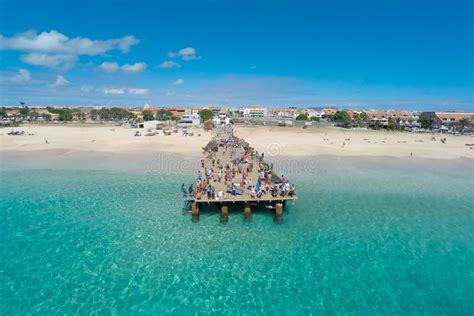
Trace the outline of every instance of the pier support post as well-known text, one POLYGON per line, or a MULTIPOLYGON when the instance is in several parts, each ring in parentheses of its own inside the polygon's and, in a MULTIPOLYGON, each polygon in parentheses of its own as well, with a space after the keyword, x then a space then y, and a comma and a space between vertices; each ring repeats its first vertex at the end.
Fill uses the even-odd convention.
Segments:
POLYGON ((247 221, 251 218, 251 208, 249 203, 245 203, 244 208, 244 220, 247 221))
POLYGON ((228 206, 224 204, 222 204, 221 209, 221 217, 220 219, 221 223, 225 223, 224 224, 228 222, 228 206))
POLYGON ((277 203, 275 207, 275 218, 278 224, 282 222, 283 208, 283 203, 277 203))
POLYGON ((198 222, 199 220, 199 207, 197 202, 193 202, 192 205, 192 221, 194 222, 198 222))

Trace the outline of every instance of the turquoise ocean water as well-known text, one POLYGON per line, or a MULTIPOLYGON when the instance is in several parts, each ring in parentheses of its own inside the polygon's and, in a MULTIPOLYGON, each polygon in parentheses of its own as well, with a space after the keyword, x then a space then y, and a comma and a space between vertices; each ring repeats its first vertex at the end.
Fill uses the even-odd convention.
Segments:
POLYGON ((218 213, 203 212, 198 223, 192 223, 190 214, 182 214, 179 185, 192 179, 189 175, 144 173, 121 170, 26 169, 4 168, 0 170, 0 315, 36 313, 57 314, 147 314, 192 314, 196 313, 243 314, 269 313, 274 314, 393 314, 472 315, 474 311, 474 292, 473 171, 471 163, 440 163, 427 166, 388 160, 384 162, 343 161, 320 162, 311 177, 302 173, 289 174, 298 187, 299 201, 285 209, 283 224, 277 225, 269 211, 254 212, 250 222, 245 223, 241 212, 231 212, 227 225, 220 224, 218 213))

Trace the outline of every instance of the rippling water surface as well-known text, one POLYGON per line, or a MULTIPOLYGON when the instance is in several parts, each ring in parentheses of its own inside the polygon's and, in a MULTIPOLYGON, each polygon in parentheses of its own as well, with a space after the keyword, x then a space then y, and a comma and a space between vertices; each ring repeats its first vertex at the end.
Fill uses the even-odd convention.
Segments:
POLYGON ((220 224, 217 213, 205 212, 194 225, 189 214, 183 214, 178 188, 182 182, 191 180, 190 176, 152 174, 121 171, 54 170, 28 170, 2 169, 0 173, 0 314, 51 313, 162 313, 189 314, 197 312, 302 314, 307 312, 373 314, 415 313, 471 315, 474 310, 474 294, 473 171, 469 164, 424 167, 420 164, 405 166, 400 162, 378 163, 347 162, 319 164, 314 176, 295 174, 290 177, 298 185, 299 201, 285 209, 283 224, 277 225, 269 211, 254 212, 250 222, 245 223, 241 212, 231 212, 227 225, 220 224))

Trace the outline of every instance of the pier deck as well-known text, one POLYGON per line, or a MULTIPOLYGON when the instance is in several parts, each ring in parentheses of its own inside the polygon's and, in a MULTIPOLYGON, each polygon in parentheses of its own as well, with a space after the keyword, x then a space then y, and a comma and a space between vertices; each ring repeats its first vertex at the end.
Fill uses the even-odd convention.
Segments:
POLYGON ((250 205, 261 204, 269 205, 276 210, 276 215, 281 217, 283 205, 288 201, 298 200, 296 194, 288 194, 289 185, 285 184, 286 180, 275 174, 272 167, 268 165, 258 153, 250 149, 244 141, 234 136, 232 128, 222 127, 216 131, 216 136, 205 151, 205 157, 201 158, 198 174, 199 179, 196 184, 196 188, 201 185, 200 193, 184 194, 183 198, 187 206, 192 205, 193 217, 199 214, 199 205, 221 203, 221 213, 227 217, 227 204, 244 203, 244 214, 250 216, 250 205), (265 189, 263 195, 257 196, 253 188, 258 181, 265 189), (206 188, 210 185, 213 189, 213 193, 208 197, 206 188), (231 194, 233 186, 235 194, 231 194), (282 188, 286 188, 286 193, 283 192, 282 188))
MULTIPOLYGON (((297 200, 296 196, 291 197, 289 196, 273 196, 269 193, 267 193, 258 198, 251 196, 251 191, 247 188, 243 188, 243 192, 240 194, 233 195, 228 191, 228 187, 233 183, 236 187, 240 189, 243 181, 242 177, 243 173, 241 173, 236 170, 236 177, 230 181, 225 182, 223 176, 220 182, 216 179, 215 181, 211 181, 210 184, 215 187, 215 193, 221 191, 225 193, 225 198, 219 199, 220 198, 208 199, 205 193, 199 200, 195 199, 196 202, 205 203, 220 203, 229 202, 233 203, 238 202, 272 202, 292 200, 297 200)), ((217 152, 214 157, 215 161, 219 160, 224 166, 227 164, 232 165, 233 160, 238 158, 245 153, 242 148, 224 149, 223 147, 219 147, 217 152)), ((248 173, 251 183, 255 185, 259 178, 258 167, 261 158, 256 156, 248 160, 253 166, 252 170, 248 173)), ((203 158, 204 162, 204 167, 201 166, 200 170, 200 174, 205 175, 206 170, 214 168, 212 164, 212 158, 207 157, 203 158)))

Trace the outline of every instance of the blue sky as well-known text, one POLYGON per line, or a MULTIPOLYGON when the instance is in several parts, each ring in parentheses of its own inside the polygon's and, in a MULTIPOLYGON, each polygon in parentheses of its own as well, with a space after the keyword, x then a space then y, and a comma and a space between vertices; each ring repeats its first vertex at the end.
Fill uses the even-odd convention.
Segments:
POLYGON ((45 1, 0 0, 0 104, 15 105, 22 101, 32 105, 52 104, 59 105, 120 105, 141 106, 145 103, 156 105, 207 105, 212 104, 232 106, 255 104, 271 106, 335 106, 349 108, 393 108, 473 111, 474 72, 473 59, 473 5, 471 0, 429 0, 253 1, 113 1, 45 1))

